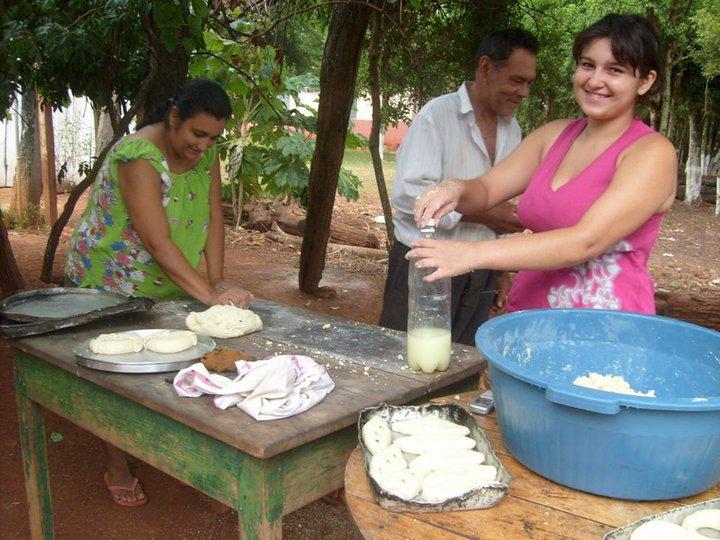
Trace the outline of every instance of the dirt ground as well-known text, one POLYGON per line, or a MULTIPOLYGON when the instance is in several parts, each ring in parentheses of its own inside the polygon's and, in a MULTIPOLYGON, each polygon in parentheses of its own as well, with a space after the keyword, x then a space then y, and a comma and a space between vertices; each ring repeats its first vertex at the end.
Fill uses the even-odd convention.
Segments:
MULTIPOLYGON (((121 508, 111 501, 101 481, 104 460, 100 440, 61 418, 49 413, 46 424, 48 434, 60 434, 48 440, 48 448, 57 538, 228 538, 237 535, 237 518, 234 512, 218 515, 211 512, 209 499, 138 460, 131 461, 134 471, 141 479, 150 503, 138 508, 121 508)), ((297 289, 298 249, 274 243, 259 233, 227 229, 226 277, 235 279, 257 296, 349 319, 375 324, 380 310, 386 262, 353 257, 344 253, 329 253, 322 284, 334 286, 339 293, 335 298, 319 299, 303 294, 297 289)), ((658 288, 673 292, 697 293, 720 298, 720 220, 714 217, 712 207, 688 208, 678 202, 668 214, 650 264, 658 288)), ((3 473, 3 485, 0 491, 0 539, 23 539, 29 535, 9 349, 0 341, 0 405, 2 412, 0 427, 0 469, 3 473)), ((360 538, 345 505, 319 501, 286 516, 283 528, 285 537, 291 539, 342 538, 360 538)), ((10 240, 19 265, 31 288, 45 286, 38 278, 47 233, 38 231, 10 231, 10 240)), ((382 238, 383 228, 371 219, 381 214, 379 202, 365 194, 357 203, 338 200, 336 214, 346 221, 373 230, 382 238)), ((70 234, 67 230, 60 244, 54 273, 60 276, 70 234)), ((7 206, 10 189, 0 189, 0 206, 7 206)), ((64 204, 66 196, 60 196, 59 205, 64 204)))

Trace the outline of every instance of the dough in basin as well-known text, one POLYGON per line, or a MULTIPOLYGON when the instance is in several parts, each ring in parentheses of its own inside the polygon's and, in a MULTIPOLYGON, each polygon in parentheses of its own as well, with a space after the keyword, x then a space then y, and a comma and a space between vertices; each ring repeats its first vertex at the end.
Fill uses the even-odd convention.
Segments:
POLYGON ((197 344, 197 337, 195 333, 187 330, 163 330, 147 337, 144 342, 145 349, 154 352, 167 354, 180 352, 189 349, 197 344))
POLYGON ((263 329, 263 323, 259 316, 250 310, 243 309, 229 305, 215 305, 202 312, 191 312, 186 318, 186 325, 189 330, 201 334, 219 338, 230 338, 245 335, 263 329))
POLYGON ((140 352, 143 348, 143 340, 137 335, 133 333, 110 333, 108 334, 102 334, 90 340, 89 345, 90 350, 95 354, 114 355, 126 354, 140 352))

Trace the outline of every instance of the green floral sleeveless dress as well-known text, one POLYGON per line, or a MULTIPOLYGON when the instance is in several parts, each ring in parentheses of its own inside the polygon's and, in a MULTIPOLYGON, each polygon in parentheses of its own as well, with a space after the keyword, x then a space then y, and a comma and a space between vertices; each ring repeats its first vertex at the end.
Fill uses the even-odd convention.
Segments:
POLYGON ((211 183, 210 168, 216 158, 216 147, 208 148, 194 169, 180 175, 171 172, 163 155, 153 143, 143 139, 122 140, 110 151, 95 182, 86 208, 71 237, 69 253, 65 269, 66 278, 77 286, 121 293, 130 296, 150 297, 163 299, 187 296, 183 290, 172 282, 144 248, 137 233, 133 228, 120 192, 118 164, 144 158, 159 174, 162 182, 162 204, 168 221, 171 239, 192 266, 198 268, 205 247, 210 214, 209 192, 211 183))

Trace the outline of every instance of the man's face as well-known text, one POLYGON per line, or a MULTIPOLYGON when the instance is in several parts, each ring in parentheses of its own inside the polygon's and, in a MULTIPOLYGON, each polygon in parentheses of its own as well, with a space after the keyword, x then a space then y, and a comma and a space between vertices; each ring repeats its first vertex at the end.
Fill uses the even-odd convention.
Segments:
POLYGON ((521 101, 530 95, 530 87, 536 76, 536 67, 537 59, 535 54, 523 48, 516 48, 506 62, 494 64, 488 57, 482 57, 479 61, 476 70, 476 84, 483 89, 481 93, 485 106, 496 114, 505 117, 513 115, 521 101))

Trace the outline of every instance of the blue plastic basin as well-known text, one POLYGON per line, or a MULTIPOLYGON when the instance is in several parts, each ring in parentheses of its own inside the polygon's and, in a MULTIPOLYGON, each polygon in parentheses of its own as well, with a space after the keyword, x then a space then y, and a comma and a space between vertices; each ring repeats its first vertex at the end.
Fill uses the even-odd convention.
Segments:
POLYGON ((510 453, 529 468, 551 480, 581 490, 610 497, 638 500, 656 500, 680 498, 703 492, 720 481, 720 333, 669 318, 602 310, 576 309, 552 309, 518 312, 498 317, 482 325, 476 335, 476 346, 487 359, 502 437, 510 453), (655 390, 655 398, 618 394, 574 386, 575 378, 590 372, 621 376, 637 391, 655 390))

